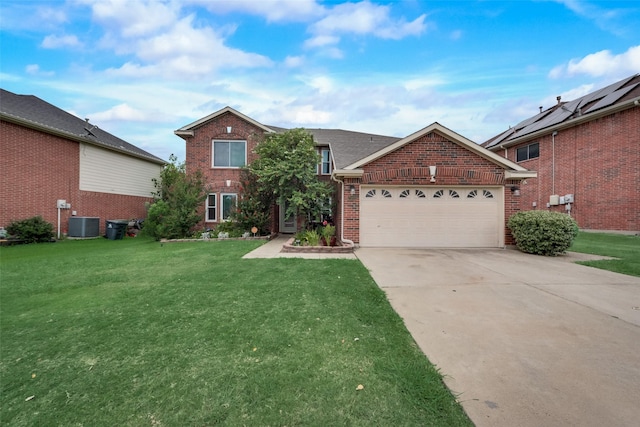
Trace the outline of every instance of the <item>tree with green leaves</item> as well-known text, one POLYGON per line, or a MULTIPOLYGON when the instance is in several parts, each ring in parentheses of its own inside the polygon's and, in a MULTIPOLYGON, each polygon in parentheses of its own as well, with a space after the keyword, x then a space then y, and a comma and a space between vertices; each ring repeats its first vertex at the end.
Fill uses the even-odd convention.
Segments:
POLYGON ((280 133, 271 133, 266 135, 264 140, 258 144, 255 150, 258 157, 249 167, 256 176, 259 184, 266 190, 271 192, 277 199, 282 198, 288 202, 287 216, 292 215, 308 215, 316 218, 319 214, 320 205, 318 201, 326 199, 331 193, 331 187, 317 178, 317 166, 320 160, 311 134, 303 129, 293 129, 280 133))
POLYGON ((197 223, 203 218, 200 211, 207 194, 203 176, 200 170, 190 173, 186 172, 185 162, 178 163, 177 156, 171 154, 170 163, 166 164, 160 174, 160 179, 153 179, 156 190, 153 194, 155 202, 149 207, 147 217, 144 223, 144 233, 152 236, 158 240, 162 238, 177 238, 188 237, 197 223))

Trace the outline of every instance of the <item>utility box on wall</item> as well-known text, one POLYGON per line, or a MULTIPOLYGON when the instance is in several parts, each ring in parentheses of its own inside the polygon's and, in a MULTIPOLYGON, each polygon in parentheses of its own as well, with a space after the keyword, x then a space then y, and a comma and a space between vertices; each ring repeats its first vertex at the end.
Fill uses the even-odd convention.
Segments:
POLYGON ((99 233, 100 217, 69 217, 69 222, 68 237, 98 237, 99 233))
POLYGON ((559 204, 560 202, 559 198, 560 199, 558 195, 551 195, 549 200, 549 204, 552 206, 555 206, 559 204))

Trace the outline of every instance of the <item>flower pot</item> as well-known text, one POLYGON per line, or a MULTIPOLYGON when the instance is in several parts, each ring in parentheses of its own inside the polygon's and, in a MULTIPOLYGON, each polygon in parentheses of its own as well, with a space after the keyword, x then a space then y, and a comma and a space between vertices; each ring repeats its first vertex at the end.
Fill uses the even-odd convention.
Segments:
POLYGON ((337 238, 336 236, 332 236, 330 240, 330 246, 337 246, 337 238))

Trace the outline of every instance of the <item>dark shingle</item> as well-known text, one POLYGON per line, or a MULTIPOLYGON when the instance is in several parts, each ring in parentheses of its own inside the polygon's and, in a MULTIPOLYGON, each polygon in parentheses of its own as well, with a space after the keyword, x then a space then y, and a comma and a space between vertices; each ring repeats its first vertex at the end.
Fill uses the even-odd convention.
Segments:
POLYGON ((166 163, 165 161, 83 120, 52 105, 33 95, 19 95, 0 88, 0 115, 3 119, 17 121, 23 125, 37 128, 43 131, 66 136, 77 141, 82 141, 111 150, 122 152, 157 163, 166 163))

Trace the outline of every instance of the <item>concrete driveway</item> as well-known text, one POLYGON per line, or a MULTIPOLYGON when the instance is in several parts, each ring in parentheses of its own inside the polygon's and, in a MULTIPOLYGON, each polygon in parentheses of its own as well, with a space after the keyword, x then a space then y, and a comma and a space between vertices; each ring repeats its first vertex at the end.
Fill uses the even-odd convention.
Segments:
POLYGON ((459 398, 468 415, 477 426, 640 426, 640 279, 574 264, 580 254, 572 254, 554 258, 523 254, 516 250, 428 250, 360 248, 356 253, 388 298, 425 354, 444 374, 446 384, 459 398))

